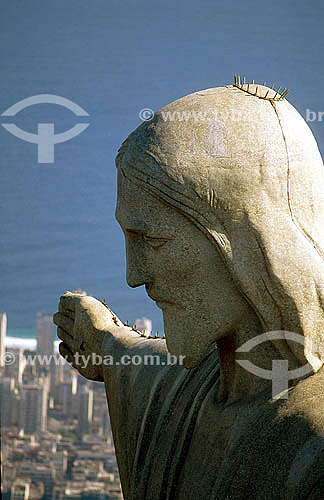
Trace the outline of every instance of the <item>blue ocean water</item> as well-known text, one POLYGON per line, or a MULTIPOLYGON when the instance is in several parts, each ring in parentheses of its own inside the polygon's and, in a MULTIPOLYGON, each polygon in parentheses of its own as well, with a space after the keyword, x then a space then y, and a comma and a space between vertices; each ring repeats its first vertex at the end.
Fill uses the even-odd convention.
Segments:
POLYGON ((23 339, 36 337, 36 332, 35 328, 8 328, 7 331, 7 337, 13 337, 23 339))
MULTIPOLYGON (((36 133, 38 123, 55 123, 55 134, 69 129, 77 122, 90 123, 89 127, 74 140, 55 145, 55 164, 37 164, 37 145, 19 140, 0 126, 0 246, 0 309, 8 314, 9 335, 15 336, 34 335, 37 311, 54 313, 60 294, 67 290, 82 288, 100 299, 104 298, 120 318, 131 322, 142 316, 152 318, 154 330, 162 330, 162 312, 147 298, 144 289, 129 289, 125 281, 125 264, 123 236, 114 218, 116 195, 116 174, 114 159, 118 146, 133 129, 140 124, 139 111, 144 108, 157 109, 175 99, 199 89, 231 83, 235 71, 261 82, 270 81, 292 88, 289 99, 305 117, 307 110, 324 111, 323 93, 324 79, 324 39, 323 34, 324 4, 319 0, 304 3, 291 0, 261 4, 256 0, 225 2, 183 0, 154 3, 145 0, 120 2, 116 0, 91 2, 36 0, 27 3, 3 0, 0 17, 0 51, 2 64, 0 106, 0 114, 20 100, 38 94, 54 94, 70 99, 86 110, 90 117, 76 117, 63 107, 46 104, 31 107, 10 118, 0 117, 0 123, 14 123, 22 129, 36 133)), ((309 123, 323 153, 324 149, 324 119, 309 123)))

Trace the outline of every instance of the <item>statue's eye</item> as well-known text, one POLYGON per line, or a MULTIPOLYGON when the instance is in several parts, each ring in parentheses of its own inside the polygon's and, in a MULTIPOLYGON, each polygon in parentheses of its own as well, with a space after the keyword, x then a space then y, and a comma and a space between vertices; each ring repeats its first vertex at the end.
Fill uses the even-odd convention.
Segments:
POLYGON ((143 240, 147 243, 153 248, 158 248, 165 244, 168 240, 169 239, 161 238, 152 237, 144 235, 143 236, 143 240))

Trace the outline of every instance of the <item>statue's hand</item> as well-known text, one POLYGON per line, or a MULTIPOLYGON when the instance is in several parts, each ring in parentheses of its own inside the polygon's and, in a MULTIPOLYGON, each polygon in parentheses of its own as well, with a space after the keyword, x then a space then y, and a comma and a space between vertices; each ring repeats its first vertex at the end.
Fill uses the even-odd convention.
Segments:
POLYGON ((92 380, 103 381, 102 346, 104 338, 114 329, 114 325, 121 323, 111 310, 102 303, 93 297, 76 294, 70 292, 66 292, 60 297, 59 308, 59 312, 55 313, 53 317, 54 322, 58 327, 58 336, 62 341, 59 346, 60 354, 78 370, 80 374, 87 378, 92 380))

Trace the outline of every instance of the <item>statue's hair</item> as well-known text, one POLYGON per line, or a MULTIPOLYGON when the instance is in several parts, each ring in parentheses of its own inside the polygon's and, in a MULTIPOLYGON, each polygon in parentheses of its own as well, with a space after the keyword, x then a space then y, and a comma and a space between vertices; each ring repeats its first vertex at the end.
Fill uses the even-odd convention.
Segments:
MULTIPOLYGON (((143 124, 134 131, 122 145, 116 160, 117 167, 133 182, 163 202, 179 211, 189 219, 216 245, 238 288, 254 310, 260 321, 263 332, 280 330, 298 333, 305 336, 305 347, 289 340, 285 343, 273 341, 284 358, 292 353, 302 363, 309 362, 315 372, 322 366, 324 358, 324 204, 314 183, 321 183, 324 191, 324 171, 319 152, 300 149, 297 159, 289 154, 289 133, 285 131, 284 111, 275 108, 274 123, 279 120, 278 137, 282 133, 283 152, 276 153, 272 159, 259 152, 256 158, 249 156, 249 151, 235 159, 211 158, 209 166, 201 165, 201 157, 196 165, 196 155, 184 155, 184 164, 181 165, 181 146, 179 141, 175 154, 170 148, 163 134, 165 129, 170 138, 170 131, 157 115, 150 124, 143 124), (223 174, 226 162, 232 166, 226 170, 226 180, 233 178, 233 192, 220 189, 218 180, 223 174), (301 173, 306 176, 301 198, 298 182, 302 177, 301 173), (260 175, 260 164, 263 160, 263 167, 269 178, 260 175), (250 169, 250 177, 247 181, 245 169, 250 169), (244 195, 247 189, 251 189, 251 197, 244 195), (286 188, 286 201, 282 199, 286 188), (240 189, 244 203, 240 199, 240 189)), ((287 103, 279 103, 288 107, 294 109, 287 103)), ((190 135, 190 130, 183 132, 190 135)))

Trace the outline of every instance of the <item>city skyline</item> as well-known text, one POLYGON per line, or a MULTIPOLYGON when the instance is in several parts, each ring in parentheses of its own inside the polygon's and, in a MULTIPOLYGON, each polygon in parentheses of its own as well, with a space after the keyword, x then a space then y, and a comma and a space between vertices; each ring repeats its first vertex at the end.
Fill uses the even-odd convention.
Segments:
MULTIPOLYGON (((110 499, 122 499, 104 386, 96 382, 89 382, 78 374, 54 349, 55 328, 51 316, 38 312, 37 343, 34 350, 12 347, 5 350, 4 364, 0 368, 1 426, 2 448, 1 453, 2 499, 17 500, 110 499)), ((6 343, 6 322, 2 313, 1 347, 6 343)))

